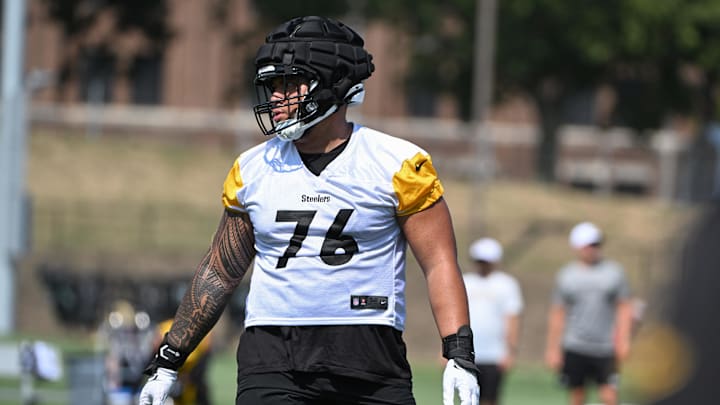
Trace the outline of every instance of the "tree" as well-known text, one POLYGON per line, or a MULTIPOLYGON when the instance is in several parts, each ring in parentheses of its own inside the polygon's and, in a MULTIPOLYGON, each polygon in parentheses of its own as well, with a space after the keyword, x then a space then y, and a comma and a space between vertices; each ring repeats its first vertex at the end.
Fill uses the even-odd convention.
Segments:
POLYGON ((694 116, 703 123, 717 116, 715 94, 720 57, 718 49, 720 38, 720 4, 712 0, 665 0, 661 1, 645 0, 568 1, 560 0, 504 0, 500 6, 497 70, 498 87, 501 92, 516 88, 531 94, 541 112, 543 135, 539 150, 540 173, 547 179, 552 178, 556 131, 562 120, 560 113, 563 104, 574 92, 606 86, 614 90, 618 101, 611 117, 597 117, 597 125, 621 124, 640 130, 659 127, 668 115, 678 113, 694 116))
POLYGON ((351 5, 352 1, 317 1, 291 2, 279 0, 254 0, 253 6, 261 20, 259 29, 267 31, 269 28, 295 17, 310 15, 318 15, 338 18, 346 15, 352 9, 351 5))
MULTIPOLYGON (((720 1, 707 0, 501 0, 499 4, 495 79, 496 99, 519 91, 532 97, 540 113, 542 137, 538 151, 539 173, 543 179, 552 180, 557 128, 564 122, 563 109, 578 92, 592 92, 599 88, 610 89, 617 101, 607 115, 595 117, 595 125, 625 125, 639 130, 658 127, 669 114, 678 113, 694 116, 702 122, 718 116, 716 97, 720 51, 720 1)), ((380 19, 404 30, 413 38, 412 59, 407 78, 408 88, 436 94, 449 94, 456 98, 463 118, 470 119, 474 22, 476 0, 446 0, 441 2, 430 0, 367 0, 360 2, 316 1, 301 9, 291 9, 277 1, 255 1, 260 15, 286 18, 294 15, 318 13, 338 16, 351 12, 347 4, 355 4, 355 11, 371 19, 380 19)))
POLYGON ((143 62, 150 60, 158 68, 166 47, 172 36, 166 17, 168 13, 166 0, 115 0, 95 1, 73 0, 43 0, 47 8, 49 17, 59 24, 69 45, 63 48, 63 58, 60 68, 58 87, 63 88, 74 76, 91 83, 85 86, 84 98, 93 98, 90 94, 93 80, 98 80, 107 90, 102 95, 106 101, 110 99, 110 83, 116 74, 131 76, 141 69, 143 62), (129 41, 133 46, 120 46, 122 38, 136 35, 135 41, 129 41))

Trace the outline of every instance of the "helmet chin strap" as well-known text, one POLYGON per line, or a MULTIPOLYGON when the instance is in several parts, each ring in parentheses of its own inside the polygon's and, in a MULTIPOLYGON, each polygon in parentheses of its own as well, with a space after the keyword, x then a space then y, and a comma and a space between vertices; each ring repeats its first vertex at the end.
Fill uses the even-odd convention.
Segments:
POLYGON ((304 123, 295 118, 289 119, 279 124, 277 126, 283 128, 276 133, 277 138, 287 142, 294 141, 301 138, 307 130, 333 113, 339 108, 335 105, 333 105, 322 115, 307 123, 304 123))
MULTIPOLYGON (((337 105, 333 105, 322 115, 314 119, 307 123, 303 123, 296 118, 292 118, 284 121, 278 124, 279 131, 276 133, 277 137, 286 142, 294 141, 301 138, 307 130, 339 109, 337 105)), ((365 92, 363 83, 358 83, 349 89, 345 97, 345 102, 349 105, 358 105, 363 102, 365 92)))

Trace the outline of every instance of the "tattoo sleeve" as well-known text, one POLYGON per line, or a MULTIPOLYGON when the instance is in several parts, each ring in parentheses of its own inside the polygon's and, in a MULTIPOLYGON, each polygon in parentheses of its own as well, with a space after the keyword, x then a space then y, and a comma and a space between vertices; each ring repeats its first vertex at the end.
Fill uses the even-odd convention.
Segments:
POLYGON ((199 265, 175 315, 173 325, 168 334, 168 342, 175 347, 187 353, 193 350, 216 323, 235 289, 241 281, 255 255, 253 230, 248 215, 224 211, 210 248, 199 265))

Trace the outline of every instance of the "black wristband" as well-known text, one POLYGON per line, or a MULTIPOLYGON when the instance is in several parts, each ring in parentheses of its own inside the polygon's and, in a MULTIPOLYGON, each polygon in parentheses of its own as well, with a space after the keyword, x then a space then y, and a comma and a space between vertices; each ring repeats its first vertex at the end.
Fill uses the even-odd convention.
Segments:
POLYGON ((177 371, 184 363, 190 353, 184 353, 180 350, 174 347, 168 343, 167 335, 166 333, 153 359, 144 371, 144 374, 151 375, 160 367, 177 371))
POLYGON ((468 325, 463 325, 458 329, 457 333, 442 338, 442 355, 447 359, 459 359, 468 361, 473 365, 475 356, 474 352, 473 339, 472 331, 468 325))

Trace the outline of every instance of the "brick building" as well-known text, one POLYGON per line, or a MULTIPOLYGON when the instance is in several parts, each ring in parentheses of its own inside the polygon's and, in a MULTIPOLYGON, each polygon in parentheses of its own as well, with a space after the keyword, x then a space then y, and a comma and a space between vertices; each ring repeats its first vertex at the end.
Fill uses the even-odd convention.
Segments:
MULTIPOLYGON (((165 20, 170 38, 165 44, 149 39, 138 29, 125 29, 120 19, 112 10, 105 8, 92 9, 92 5, 101 2, 88 2, 87 11, 79 7, 76 13, 82 13, 93 23, 85 28, 69 33, 52 17, 46 1, 29 0, 26 59, 27 70, 46 70, 55 77, 54 84, 38 92, 33 98, 37 102, 70 104, 91 102, 113 105, 150 105, 176 108, 231 109, 248 105, 254 93, 252 85, 252 57, 264 37, 265 29, 255 26, 256 18, 249 0, 230 0, 223 2, 208 2, 168 0, 165 20)), ((406 52, 388 27, 372 23, 358 28, 366 39, 366 46, 373 55, 378 70, 366 84, 368 91, 362 114, 385 116, 403 116, 406 112, 402 86, 403 56, 406 52)))
MULTIPOLYGON (((241 134, 245 145, 259 140, 250 108, 254 95, 252 58, 268 29, 256 26, 257 17, 249 0, 229 0, 218 2, 167 0, 164 20, 170 37, 166 42, 151 41, 139 29, 123 29, 121 19, 106 8, 91 8, 103 2, 87 1, 75 12, 84 14, 93 24, 71 34, 50 16, 49 1, 28 0, 26 71, 41 70, 50 72, 55 79, 51 85, 34 93, 31 115, 34 124, 69 125, 87 129, 93 121, 107 129, 115 127, 143 128, 175 133, 179 132, 241 134), (102 110, 87 109, 88 103, 102 110)), ((478 144, 478 129, 458 120, 458 109, 452 97, 438 96, 431 100, 413 100, 403 80, 408 67, 409 39, 389 26, 370 21, 350 24, 365 37, 367 49, 373 54, 376 71, 367 81, 365 102, 352 112, 369 125, 414 141, 431 151, 443 171, 462 176, 473 176, 479 172, 510 178, 530 179, 535 177, 538 116, 530 101, 519 96, 492 109, 489 135, 478 144), (419 105, 426 106, 430 101, 434 116, 421 118, 412 115, 419 105)), ((629 187, 653 193, 659 190, 658 155, 648 144, 634 142, 634 135, 625 133, 608 138, 596 131, 569 128, 560 132, 556 172, 560 180, 570 184, 600 185, 615 181, 617 188, 629 187), (608 144, 603 138, 622 140, 617 148, 608 144)), ((588 112, 595 107, 581 103, 588 112)))

